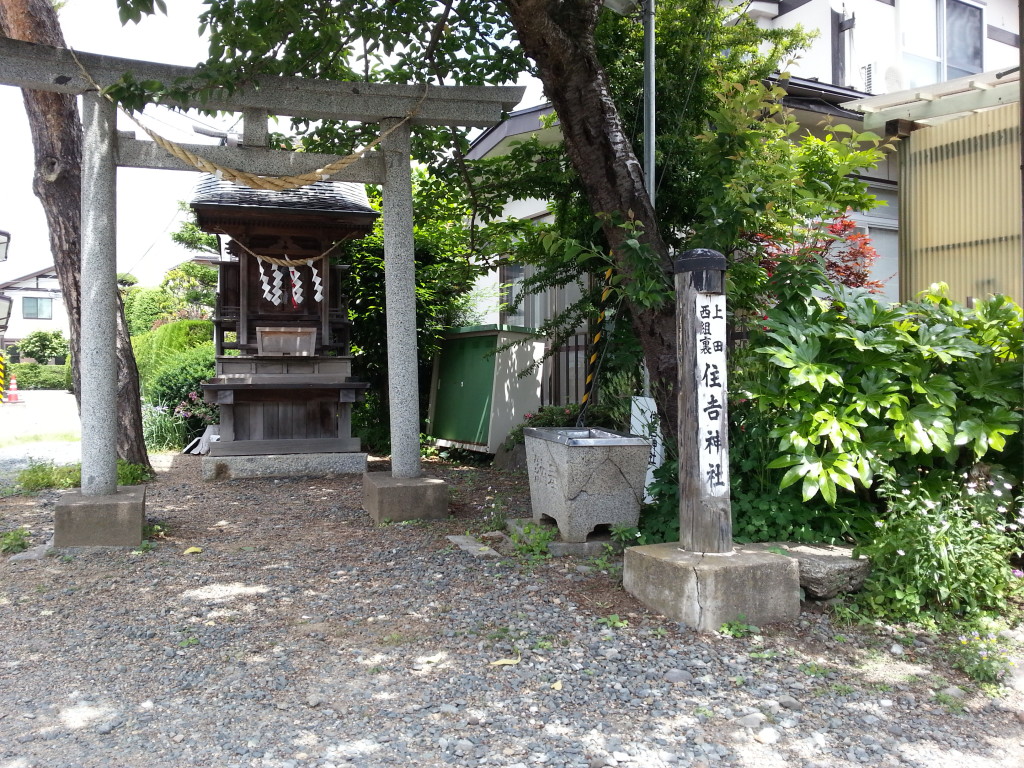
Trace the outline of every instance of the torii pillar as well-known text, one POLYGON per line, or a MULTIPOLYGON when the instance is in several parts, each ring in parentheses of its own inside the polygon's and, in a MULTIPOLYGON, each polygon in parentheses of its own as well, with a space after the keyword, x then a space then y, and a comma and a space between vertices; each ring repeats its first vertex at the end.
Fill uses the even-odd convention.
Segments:
POLYGON ((54 547, 102 546, 140 546, 145 520, 145 486, 117 487, 117 435, 118 431, 116 331, 118 306, 116 288, 116 106, 96 92, 83 93, 83 160, 82 164, 80 385, 82 438, 81 490, 62 496, 55 508, 54 547))
POLYGON ((410 127, 408 123, 397 125, 398 120, 390 119, 381 122, 381 130, 388 132, 381 143, 384 159, 383 208, 385 266, 385 296, 392 472, 367 472, 364 476, 364 508, 376 522, 446 518, 448 513, 448 488, 441 479, 421 476, 414 246, 410 127))

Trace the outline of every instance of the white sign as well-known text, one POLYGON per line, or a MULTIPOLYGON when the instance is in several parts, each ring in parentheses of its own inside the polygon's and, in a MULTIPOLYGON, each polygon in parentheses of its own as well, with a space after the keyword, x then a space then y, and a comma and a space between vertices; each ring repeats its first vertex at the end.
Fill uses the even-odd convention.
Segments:
POLYGON ((630 434, 642 436, 651 441, 651 447, 645 485, 645 494, 644 503, 651 503, 655 500, 646 489, 650 487, 654 479, 653 474, 655 469, 659 468, 664 462, 664 448, 656 404, 653 398, 636 396, 632 398, 630 434))
POLYGON ((724 497, 729 495, 729 474, 727 444, 726 401, 727 393, 726 370, 726 297, 722 294, 699 294, 695 301, 696 319, 696 360, 695 377, 697 388, 698 453, 702 496, 724 497))

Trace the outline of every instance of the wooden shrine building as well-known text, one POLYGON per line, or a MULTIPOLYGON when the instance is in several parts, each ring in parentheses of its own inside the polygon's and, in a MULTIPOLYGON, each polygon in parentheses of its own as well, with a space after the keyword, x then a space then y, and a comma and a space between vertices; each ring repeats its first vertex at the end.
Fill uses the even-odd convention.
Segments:
POLYGON ((210 444, 210 456, 359 452, 359 440, 351 436, 351 409, 367 385, 352 378, 348 311, 341 279, 348 267, 331 264, 331 253, 345 240, 367 235, 379 214, 369 206, 363 184, 326 182, 284 191, 256 190, 207 176, 199 184, 191 204, 201 230, 232 238, 227 247, 228 258, 218 262, 219 284, 215 317, 216 377, 203 385, 206 401, 219 405, 221 418, 219 440, 210 444))

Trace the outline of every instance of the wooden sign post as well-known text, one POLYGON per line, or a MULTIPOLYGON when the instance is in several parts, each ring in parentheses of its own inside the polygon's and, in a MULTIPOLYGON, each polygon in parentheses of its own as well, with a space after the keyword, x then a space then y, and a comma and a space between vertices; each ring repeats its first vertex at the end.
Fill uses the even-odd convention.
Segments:
POLYGON ((725 258, 720 252, 706 249, 695 249, 683 253, 675 263, 675 283, 677 300, 678 398, 679 423, 680 545, 683 550, 707 553, 732 552, 732 533, 729 476, 726 356, 726 302, 724 290, 725 258))

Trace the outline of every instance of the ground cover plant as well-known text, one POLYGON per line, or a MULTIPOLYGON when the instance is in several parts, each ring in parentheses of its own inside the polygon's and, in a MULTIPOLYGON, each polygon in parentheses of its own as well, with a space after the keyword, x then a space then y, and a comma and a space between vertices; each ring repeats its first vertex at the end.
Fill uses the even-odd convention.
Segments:
POLYGON ((132 345, 140 377, 140 385, 145 396, 157 373, 163 368, 169 365, 173 356, 188 349, 211 342, 213 335, 213 323, 207 320, 183 320, 164 324, 150 331, 133 336, 132 345))
MULTIPOLYGON (((81 464, 57 465, 45 462, 32 464, 17 475, 16 484, 21 490, 29 492, 47 489, 69 489, 81 486, 81 464)), ((117 485, 136 485, 149 481, 152 476, 146 467, 118 460, 117 465, 117 485)))

